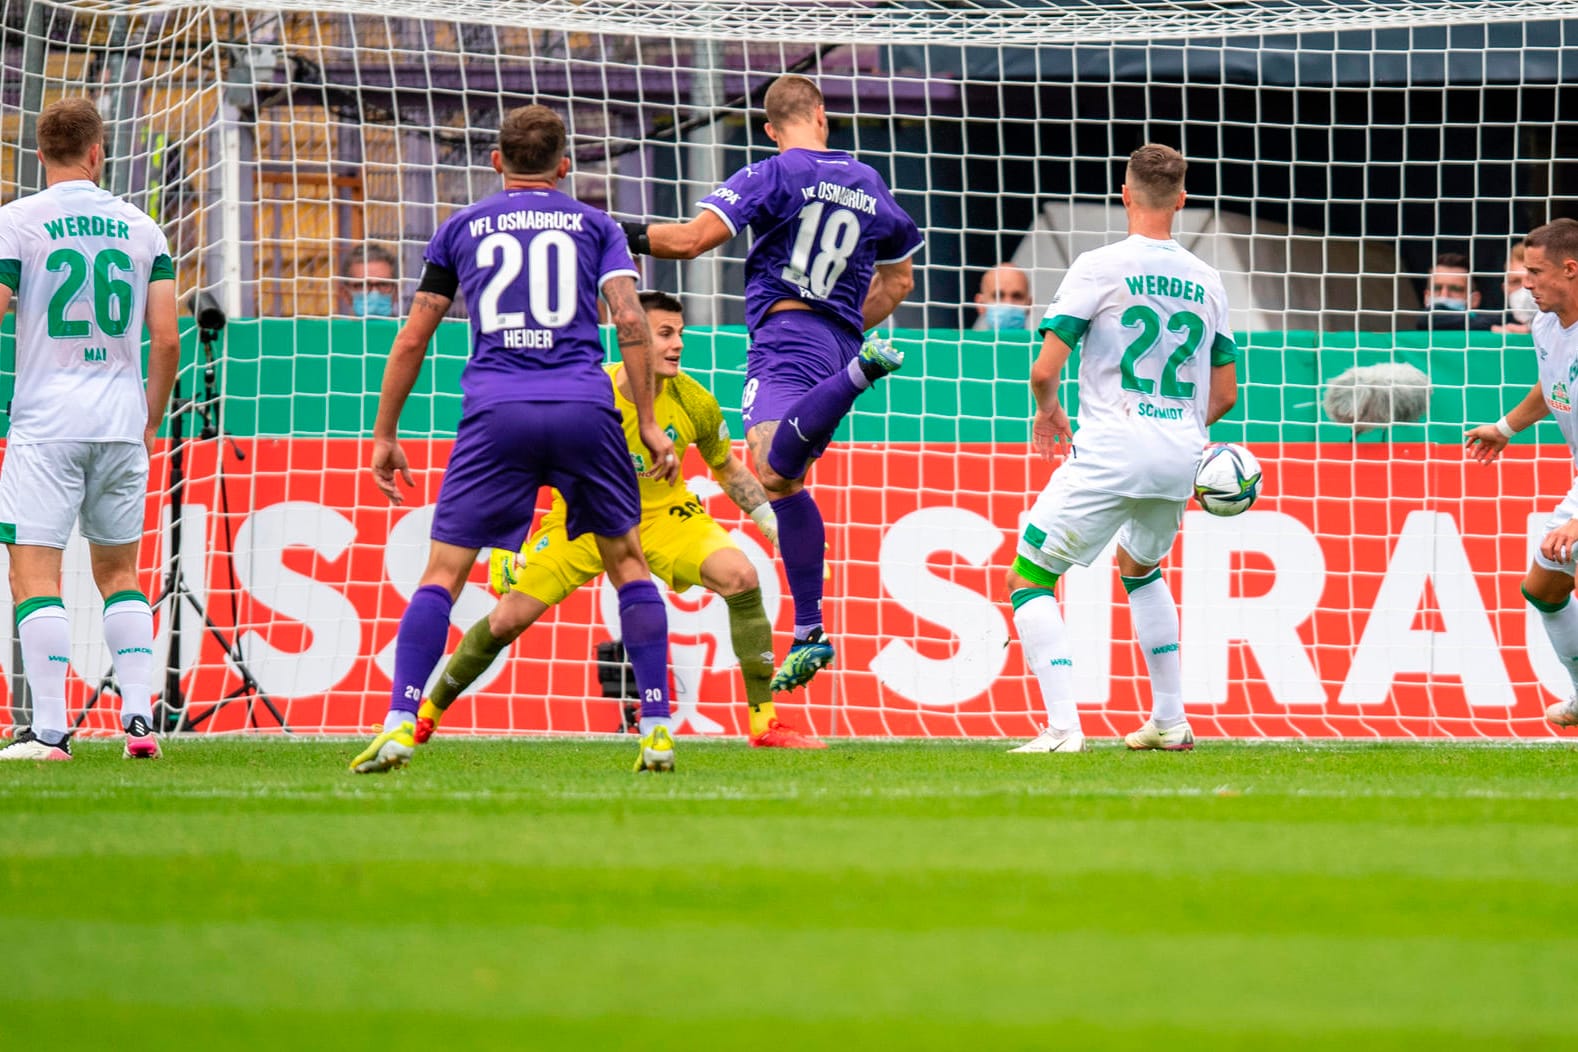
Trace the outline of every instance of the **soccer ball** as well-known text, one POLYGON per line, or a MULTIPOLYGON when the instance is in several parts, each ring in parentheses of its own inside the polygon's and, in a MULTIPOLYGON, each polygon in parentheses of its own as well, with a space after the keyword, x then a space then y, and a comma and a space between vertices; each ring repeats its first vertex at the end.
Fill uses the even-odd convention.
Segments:
POLYGON ((1249 509, 1260 493, 1263 481, 1262 469, 1253 454, 1240 444, 1223 443, 1206 446, 1195 475, 1195 496, 1205 511, 1217 516, 1235 516, 1249 509))

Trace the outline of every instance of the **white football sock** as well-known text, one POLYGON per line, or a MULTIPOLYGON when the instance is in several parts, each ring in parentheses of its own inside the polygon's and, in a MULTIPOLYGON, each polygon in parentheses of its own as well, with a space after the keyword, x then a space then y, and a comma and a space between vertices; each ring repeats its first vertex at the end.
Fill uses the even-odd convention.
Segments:
POLYGON ((1544 628, 1554 650, 1569 674, 1574 686, 1575 696, 1578 696, 1578 603, 1570 601, 1554 612, 1539 611, 1544 628))
POLYGON ((105 640, 111 652, 114 672, 121 698, 121 721, 124 729, 133 716, 140 716, 152 723, 151 698, 155 664, 153 649, 153 622, 150 606, 146 598, 137 593, 123 592, 111 597, 103 612, 103 631, 105 640))
POLYGON ((46 740, 68 733, 65 691, 71 643, 68 620, 64 606, 57 602, 35 608, 24 616, 18 626, 26 680, 30 691, 33 710, 32 730, 46 740))
POLYGON ((1148 668, 1152 694, 1152 720, 1159 729, 1165 730, 1186 723, 1182 700, 1179 643, 1180 628, 1177 606, 1165 581, 1157 571, 1142 578, 1122 578, 1128 594, 1132 624, 1148 668))
POLYGON ((1043 589, 1023 589, 1015 593, 1016 600, 1026 592, 1036 593, 1021 602, 1016 602, 1013 617, 1027 662, 1039 681, 1049 725, 1055 732, 1071 732, 1079 729, 1079 717, 1074 694, 1072 654, 1058 604, 1051 591, 1043 589))

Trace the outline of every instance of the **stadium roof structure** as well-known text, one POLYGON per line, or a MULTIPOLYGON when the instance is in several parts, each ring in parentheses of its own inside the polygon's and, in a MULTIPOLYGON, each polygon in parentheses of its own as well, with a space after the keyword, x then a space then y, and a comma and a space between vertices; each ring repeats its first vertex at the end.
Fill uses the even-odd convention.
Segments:
MULTIPOLYGON (((892 71, 928 77, 946 76, 972 80, 1033 79, 1042 83, 1163 82, 1195 84, 1232 83, 1297 88, 1353 88, 1471 85, 1555 85, 1578 82, 1578 20, 1545 20, 1327 31, 1235 37, 1164 38, 1145 41, 986 47, 935 44, 894 46, 891 50, 892 71)), ((1375 7, 1369 0, 1328 0, 1358 7, 1375 7)), ((1067 0, 1017 0, 1058 5, 1067 0)))

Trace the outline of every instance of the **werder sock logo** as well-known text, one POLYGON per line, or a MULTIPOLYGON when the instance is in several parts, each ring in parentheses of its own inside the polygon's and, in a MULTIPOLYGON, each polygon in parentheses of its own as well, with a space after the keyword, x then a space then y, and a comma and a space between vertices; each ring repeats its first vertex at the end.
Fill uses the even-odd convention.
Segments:
POLYGON ((1073 661, 1068 658, 1061 658, 1057 659, 1053 659, 1050 663, 1051 667, 1067 666, 1072 667, 1073 661))
POLYGON ((69 663, 69 659, 68 656, 62 655, 55 655, 53 654, 49 656, 48 660, 52 662, 69 663))
POLYGON ((1178 651, 1181 646, 1177 643, 1173 643, 1154 648, 1150 651, 1154 655, 1158 655, 1178 651))
POLYGON ((153 655, 152 649, 147 647, 127 647, 115 651, 116 656, 139 653, 153 655))

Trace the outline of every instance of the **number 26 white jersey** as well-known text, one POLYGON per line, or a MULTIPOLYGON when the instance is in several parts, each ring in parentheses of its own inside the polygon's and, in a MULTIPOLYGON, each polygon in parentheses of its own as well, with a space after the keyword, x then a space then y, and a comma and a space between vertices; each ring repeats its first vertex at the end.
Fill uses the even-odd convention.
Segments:
POLYGON ((147 420, 146 389, 140 360, 149 282, 175 278, 166 239, 151 217, 86 179, 59 183, 0 208, 0 282, 13 290, 17 321, 15 386, 10 411, 9 442, 94 441, 142 442, 147 420))
POLYGON ((1081 255, 1072 264, 1040 326, 1040 333, 1052 332, 1071 348, 1079 345, 1079 386, 1074 457, 1058 470, 1079 473, 1082 487, 1133 497, 1187 499, 1206 433, 1211 368, 1236 361, 1237 351, 1229 326, 1226 295, 1218 272, 1174 241, 1135 236, 1081 255))

